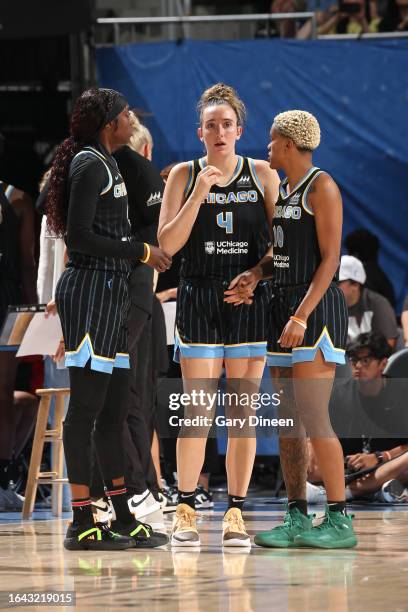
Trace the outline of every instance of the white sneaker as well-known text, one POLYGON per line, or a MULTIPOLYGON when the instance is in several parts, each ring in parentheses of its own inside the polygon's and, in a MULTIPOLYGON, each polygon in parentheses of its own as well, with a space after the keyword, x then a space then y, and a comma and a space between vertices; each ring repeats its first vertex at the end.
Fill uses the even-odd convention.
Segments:
POLYGON ((93 501, 91 507, 95 522, 98 522, 106 524, 110 524, 112 520, 115 520, 116 518, 115 512, 110 500, 106 500, 105 498, 101 498, 93 501))
POLYGON ((380 495, 381 495, 382 500, 388 503, 395 503, 408 502, 408 490, 399 480, 392 479, 382 485, 381 491, 380 495))
POLYGON ((177 506, 176 513, 173 522, 171 541, 171 546, 188 547, 200 547, 200 540, 196 525, 196 514, 195 510, 186 504, 181 503, 177 506))
POLYGON ((307 503, 312 505, 317 504, 323 504, 327 502, 327 496, 325 488, 322 486, 313 485, 312 483, 308 482, 306 484, 306 495, 307 503))
POLYGON ((241 511, 237 508, 230 508, 223 517, 223 528, 222 543, 223 547, 251 547, 251 542, 250 537, 246 531, 244 522, 241 511))
POLYGON ((151 514, 161 509, 160 501, 159 503, 148 489, 146 492, 140 495, 135 495, 128 500, 128 504, 130 512, 134 515, 137 520, 147 517, 151 514))
POLYGON ((166 527, 164 522, 164 518, 162 509, 161 508, 151 513, 148 517, 148 523, 155 531, 159 531, 163 533, 167 533, 166 527))

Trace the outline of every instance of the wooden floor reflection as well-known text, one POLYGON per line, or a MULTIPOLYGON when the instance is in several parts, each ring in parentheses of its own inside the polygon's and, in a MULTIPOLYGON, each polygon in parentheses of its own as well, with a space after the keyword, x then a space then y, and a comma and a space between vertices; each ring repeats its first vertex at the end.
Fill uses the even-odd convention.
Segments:
MULTIPOLYGON (((344 612, 373 611, 402 612, 408 610, 408 514, 405 510, 395 511, 358 511, 354 520, 360 543, 356 549, 341 551, 292 550, 271 550, 254 547, 247 553, 240 550, 223 552, 220 545, 221 512, 201 514, 200 529, 202 536, 201 550, 196 552, 161 550, 110 553, 70 552, 63 550, 62 543, 67 521, 57 520, 21 522, 3 522, 0 517, 0 572, 1 610, 6 608, 5 594, 11 591, 76 591, 76 609, 121 610, 132 608, 149 611, 184 612, 250 612, 259 610, 344 612)), ((279 523, 283 513, 267 509, 246 513, 247 525, 251 534, 279 523)), ((29 607, 40 611, 44 607, 29 607)))

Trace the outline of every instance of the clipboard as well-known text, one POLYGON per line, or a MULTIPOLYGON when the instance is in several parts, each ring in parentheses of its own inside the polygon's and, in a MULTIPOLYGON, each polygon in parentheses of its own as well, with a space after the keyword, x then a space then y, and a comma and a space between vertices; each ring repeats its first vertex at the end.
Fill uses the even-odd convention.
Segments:
POLYGON ((0 332, 0 350, 8 350, 13 351, 17 350, 21 343, 27 329, 35 313, 45 312, 46 304, 34 305, 9 305, 8 308, 7 313, 0 332))

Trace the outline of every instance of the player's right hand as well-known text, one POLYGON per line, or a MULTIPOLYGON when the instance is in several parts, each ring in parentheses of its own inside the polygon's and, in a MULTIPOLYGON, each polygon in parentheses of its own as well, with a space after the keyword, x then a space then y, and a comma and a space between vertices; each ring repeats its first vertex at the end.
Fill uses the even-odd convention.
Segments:
POLYGON ((208 165, 202 170, 198 173, 194 189, 192 195, 198 199, 201 203, 206 197, 210 191, 212 186, 222 177, 222 172, 217 168, 213 166, 208 165))
POLYGON ((50 301, 49 301, 46 306, 45 309, 45 318, 48 318, 49 315, 51 315, 55 316, 57 313, 57 308, 55 300, 54 299, 50 301))
POLYGON ((159 272, 163 272, 167 270, 171 267, 172 261, 172 257, 160 248, 149 244, 150 250, 150 256, 146 264, 154 269, 159 272))

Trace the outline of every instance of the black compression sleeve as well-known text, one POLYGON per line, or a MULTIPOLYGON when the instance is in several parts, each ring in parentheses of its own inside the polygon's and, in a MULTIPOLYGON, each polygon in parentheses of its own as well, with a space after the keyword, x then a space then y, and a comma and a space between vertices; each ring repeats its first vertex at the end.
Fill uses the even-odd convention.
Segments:
POLYGON ((136 241, 121 241, 98 235, 92 230, 99 195, 106 185, 108 178, 107 171, 104 165, 100 160, 85 156, 75 161, 70 173, 68 217, 67 222, 67 246, 71 250, 86 254, 102 257, 104 256, 140 260, 144 254, 144 244, 136 241))

